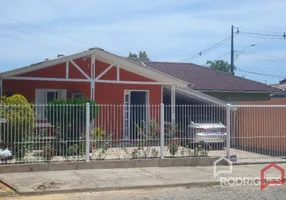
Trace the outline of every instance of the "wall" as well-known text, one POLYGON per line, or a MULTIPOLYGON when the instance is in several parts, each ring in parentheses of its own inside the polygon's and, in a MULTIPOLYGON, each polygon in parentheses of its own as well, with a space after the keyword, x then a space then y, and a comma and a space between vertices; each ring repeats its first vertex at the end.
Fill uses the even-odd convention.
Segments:
POLYGON ((265 101, 269 100, 269 94, 265 93, 254 93, 232 92, 204 92, 204 93, 222 100, 230 102, 245 101, 265 101))
MULTIPOLYGON (((124 90, 149 90, 149 103, 152 105, 148 108, 150 111, 150 118, 159 121, 159 117, 161 100, 161 86, 157 85, 118 84, 102 83, 95 83, 95 98, 98 104, 109 104, 100 106, 99 115, 97 119, 95 119, 96 124, 101 127, 105 130, 113 134, 113 139, 122 138, 124 134, 124 129, 123 125, 124 121, 123 116, 124 109, 122 105, 124 104, 124 90)), ((142 76, 120 69, 120 81, 135 81, 152 82, 154 81, 142 76)), ((101 78, 103 80, 116 80, 116 67, 114 67, 101 78)), ((108 64, 98 61, 96 63, 96 75, 98 75, 110 65, 108 64)), ((136 111, 142 113, 142 109, 138 108, 136 111)))
MULTIPOLYGON (((115 137, 122 138, 123 134, 123 114, 124 94, 124 90, 149 90, 149 103, 154 105, 150 111, 150 117, 153 118, 159 119, 159 106, 161 102, 161 86, 159 85, 114 84, 106 83, 95 83, 95 99, 98 104, 109 104, 109 106, 101 105, 99 111, 99 115, 94 122, 108 132, 114 133, 115 137)), ((89 98, 90 96, 90 83, 80 82, 66 82, 44 81, 9 80, 3 80, 3 92, 4 96, 8 92, 19 93, 25 96, 30 102, 34 102, 35 98, 35 89, 67 89, 67 97, 71 98, 72 93, 76 93, 80 92, 84 94, 84 97, 89 98)), ((66 74, 66 63, 63 63, 43 69, 30 72, 20 75, 26 77, 35 77, 58 78, 65 78, 66 74)), ((125 70, 120 69, 120 81, 142 81, 155 82, 147 78, 125 70)), ((91 62, 89 58, 83 58, 75 60, 75 61, 87 75, 91 75, 91 62)), ((96 60, 95 65, 95 74, 97 76, 107 68, 111 64, 109 64, 96 60)), ((75 78, 86 79, 70 62, 69 73, 69 78, 75 78)), ((105 75, 100 78, 103 80, 116 80, 116 67, 112 67, 105 75)))
MULTIPOLYGON (((278 152, 286 152, 286 108, 264 108, 266 107, 255 108, 238 108, 235 119, 232 118, 235 122, 234 132, 232 132, 232 143, 243 148, 251 150, 259 150, 265 153, 269 153, 274 154, 278 152)), ((268 101, 260 102, 240 102, 240 104, 263 105, 286 105, 286 97, 281 99, 272 99, 268 101)))
POLYGON ((72 93, 76 93, 80 92, 84 94, 84 97, 89 98, 90 90, 90 84, 88 83, 84 83, 64 82, 40 81, 15 80, 3 80, 3 95, 4 95, 8 92, 17 93, 21 94, 27 98, 29 102, 34 102, 35 100, 35 89, 67 89, 67 98, 71 98, 72 97, 72 93))

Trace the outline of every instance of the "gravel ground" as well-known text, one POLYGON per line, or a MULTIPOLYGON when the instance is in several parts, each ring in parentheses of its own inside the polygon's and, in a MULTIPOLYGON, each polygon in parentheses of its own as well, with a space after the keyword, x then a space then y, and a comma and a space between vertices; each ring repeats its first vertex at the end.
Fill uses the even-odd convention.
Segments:
POLYGON ((138 190, 116 191, 101 192, 85 193, 63 194, 49 195, 38 196, 24 197, 9 197, 3 198, 9 200, 51 200, 49 199, 58 200, 100 200, 168 200, 176 200, 174 199, 183 200, 198 200, 202 199, 206 200, 211 199, 218 199, 233 200, 242 199, 262 200, 267 199, 276 200, 285 199, 286 186, 269 186, 265 190, 261 191, 259 187, 255 186, 235 186, 231 187, 227 186, 223 187, 217 186, 213 187, 209 187, 185 188, 186 187, 178 188, 169 188, 149 190, 138 190))

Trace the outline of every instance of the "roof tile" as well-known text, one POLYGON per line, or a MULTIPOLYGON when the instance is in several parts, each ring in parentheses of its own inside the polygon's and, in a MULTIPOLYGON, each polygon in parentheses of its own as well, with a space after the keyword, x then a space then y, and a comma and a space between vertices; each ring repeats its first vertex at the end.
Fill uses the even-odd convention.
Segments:
POLYGON ((154 69, 162 72, 190 83, 192 89, 198 90, 219 91, 251 91, 276 92, 282 92, 278 89, 265 84, 232 75, 228 73, 218 71, 191 63, 186 63, 164 62, 158 62, 144 61, 144 64, 154 69))

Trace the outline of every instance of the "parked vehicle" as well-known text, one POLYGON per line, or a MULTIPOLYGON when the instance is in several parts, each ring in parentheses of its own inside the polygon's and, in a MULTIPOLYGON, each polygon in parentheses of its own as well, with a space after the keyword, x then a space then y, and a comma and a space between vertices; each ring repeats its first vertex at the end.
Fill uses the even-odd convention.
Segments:
POLYGON ((184 143, 192 147, 196 146, 200 144, 207 147, 210 146, 214 149, 222 149, 226 143, 226 137, 227 133, 226 126, 223 124, 219 122, 220 123, 196 123, 192 121, 188 126, 188 127, 185 134, 185 141, 184 143))

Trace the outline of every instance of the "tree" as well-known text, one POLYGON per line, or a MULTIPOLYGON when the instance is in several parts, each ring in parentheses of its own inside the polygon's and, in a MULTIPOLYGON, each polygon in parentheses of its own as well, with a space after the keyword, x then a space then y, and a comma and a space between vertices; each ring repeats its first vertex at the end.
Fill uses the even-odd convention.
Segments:
POLYGON ((133 53, 130 52, 128 57, 131 58, 137 58, 137 54, 133 53))
POLYGON ((137 58, 142 59, 149 60, 148 56, 146 51, 140 51, 138 54, 130 52, 128 58, 137 58))
POLYGON ((10 148, 12 148, 13 157, 20 158, 24 157, 30 143, 24 142, 28 137, 33 134, 33 130, 35 127, 35 122, 36 116, 33 108, 25 97, 19 94, 15 94, 8 97, 2 96, 0 102, 1 105, 0 110, 0 117, 8 122, 0 124, 1 137, 1 141, 5 144, 13 144, 13 146, 6 145, 10 148))
POLYGON ((139 54, 139 58, 144 58, 148 59, 148 57, 146 51, 140 51, 139 54))
MULTIPOLYGON (((230 72, 230 64, 227 62, 223 60, 216 60, 212 61, 208 60, 206 64, 207 66, 208 67, 215 70, 225 72, 230 72)), ((235 67, 234 68, 235 70, 235 67)))

